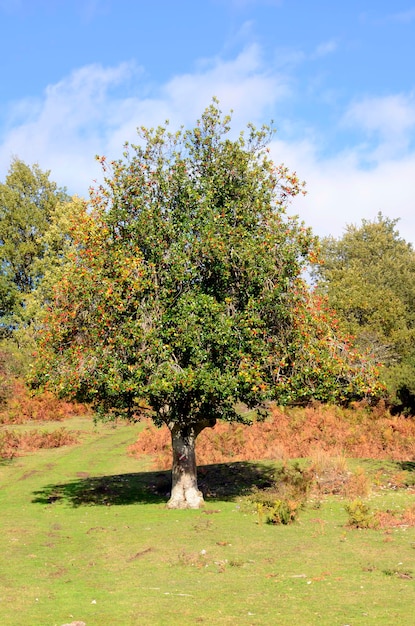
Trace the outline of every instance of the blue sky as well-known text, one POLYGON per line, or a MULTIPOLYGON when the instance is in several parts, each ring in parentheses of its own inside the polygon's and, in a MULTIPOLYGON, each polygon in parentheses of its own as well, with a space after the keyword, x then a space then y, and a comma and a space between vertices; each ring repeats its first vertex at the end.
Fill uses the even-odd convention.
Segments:
POLYGON ((119 158, 125 140, 133 140, 137 125, 158 125, 169 119, 172 126, 192 124, 215 95, 225 113, 232 108, 235 131, 250 121, 259 124, 274 120, 277 133, 270 148, 276 162, 283 162, 307 182, 308 195, 295 201, 289 212, 296 213, 320 235, 341 235, 346 224, 374 218, 379 210, 391 218, 400 218, 399 229, 407 241, 415 242, 415 0, 207 0, 0 0, 0 180, 4 180, 13 155, 51 170, 51 177, 70 191, 86 197, 90 184, 101 175, 93 155, 98 154, 119 158))

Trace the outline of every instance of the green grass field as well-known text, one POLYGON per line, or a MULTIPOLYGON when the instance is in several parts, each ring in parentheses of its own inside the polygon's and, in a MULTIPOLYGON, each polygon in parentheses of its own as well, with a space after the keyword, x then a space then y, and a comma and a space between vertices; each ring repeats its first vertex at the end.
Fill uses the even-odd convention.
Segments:
MULTIPOLYGON (((1 464, 0 515, 0 622, 6 626, 59 626, 78 620, 89 626, 117 626, 195 624, 367 626, 406 626, 414 623, 415 583, 415 529, 411 527, 371 530, 348 529, 344 498, 332 495, 320 500, 311 499, 294 524, 277 526, 259 523, 258 516, 245 507, 241 496, 254 484, 260 484, 270 471, 270 465, 239 463, 201 468, 200 478, 212 494, 202 511, 169 511, 163 507, 169 487, 168 473, 152 471, 151 458, 134 459, 126 455, 127 445, 135 441, 139 425, 93 426, 91 420, 78 417, 65 421, 64 427, 82 431, 79 445, 41 451, 1 464)), ((404 509, 414 503, 413 490, 380 488, 379 483, 367 500, 373 509, 404 509)), ((360 461, 368 475, 386 476, 400 469, 397 463, 360 461)))

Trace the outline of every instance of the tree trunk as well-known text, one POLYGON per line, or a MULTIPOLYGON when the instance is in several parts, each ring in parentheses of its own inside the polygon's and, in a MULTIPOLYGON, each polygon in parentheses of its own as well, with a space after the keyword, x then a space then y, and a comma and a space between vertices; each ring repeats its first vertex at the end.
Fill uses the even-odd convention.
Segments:
POLYGON ((172 441, 173 458, 172 473, 172 485, 171 496, 166 507, 173 509, 197 509, 204 505, 203 493, 198 489, 197 480, 197 470, 195 450, 195 444, 198 434, 205 428, 214 426, 215 420, 202 422, 189 426, 182 426, 175 423, 170 429, 172 441))

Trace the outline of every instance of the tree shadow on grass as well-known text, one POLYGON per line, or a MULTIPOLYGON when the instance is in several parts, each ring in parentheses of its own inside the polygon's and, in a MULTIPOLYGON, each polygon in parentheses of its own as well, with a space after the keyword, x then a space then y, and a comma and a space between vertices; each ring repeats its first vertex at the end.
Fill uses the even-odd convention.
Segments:
MULTIPOLYGON (((95 477, 83 476, 69 482, 56 484, 50 484, 35 492, 32 502, 47 505, 57 502, 65 502, 75 507, 91 505, 126 505, 138 503, 165 503, 169 496, 171 485, 171 471, 166 471, 132 473, 95 477)), ((273 486, 275 469, 269 465, 258 463, 236 462, 232 463, 199 466, 198 471, 198 480, 199 486, 208 502, 218 500, 230 500, 248 494, 255 488, 262 489, 273 486)))

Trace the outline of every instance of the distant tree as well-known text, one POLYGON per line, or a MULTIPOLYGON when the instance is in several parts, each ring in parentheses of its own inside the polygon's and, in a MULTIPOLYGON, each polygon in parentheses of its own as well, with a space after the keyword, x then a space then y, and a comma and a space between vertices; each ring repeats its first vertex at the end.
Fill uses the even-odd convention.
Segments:
POLYGON ((376 360, 385 365, 383 373, 392 403, 403 408, 415 410, 415 253, 411 244, 401 238, 397 229, 398 220, 392 220, 379 213, 373 221, 363 220, 360 226, 349 225, 341 239, 327 238, 322 241, 322 256, 324 263, 315 269, 319 292, 327 295, 330 304, 338 313, 341 328, 355 336, 358 347, 363 350, 370 350, 376 360))
POLYGON ((298 178, 282 166, 275 166, 267 156, 268 128, 258 131, 251 127, 235 141, 229 138, 230 117, 223 117, 214 102, 203 114, 195 129, 170 133, 164 128, 140 130, 140 144, 126 147, 123 159, 108 164, 101 158, 107 182, 92 195, 90 210, 78 215, 76 249, 58 285, 44 322, 32 385, 47 387, 62 396, 91 402, 101 416, 136 418, 147 412, 157 425, 167 424, 171 434, 173 453, 171 508, 198 508, 204 500, 197 486, 195 446, 196 437, 205 427, 213 427, 217 419, 244 421, 235 407, 239 401, 263 415, 268 400, 285 403, 354 398, 377 393, 376 375, 335 333, 328 310, 310 295, 300 273, 314 253, 315 237, 294 218, 285 217, 286 203, 303 189, 298 178))
POLYGON ((25 299, 25 304, 27 311, 26 317, 31 320, 37 318, 44 307, 48 305, 53 297, 54 286, 65 273, 66 264, 71 253, 75 253, 75 246, 73 234, 77 221, 82 218, 85 210, 85 203, 81 198, 74 197, 71 199, 57 202, 50 212, 47 224, 43 233, 39 236, 40 254, 33 260, 31 270, 36 279, 35 285, 25 299))
POLYGON ((24 307, 25 296, 36 287, 41 277, 37 263, 44 255, 44 245, 42 238, 49 225, 51 216, 57 204, 69 200, 66 192, 49 179, 49 172, 43 172, 38 165, 29 166, 19 159, 14 159, 4 183, 0 183, 0 335, 7 335, 18 326, 24 307))

